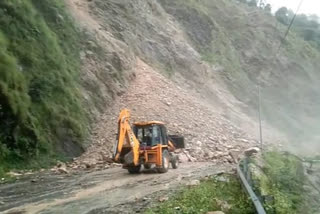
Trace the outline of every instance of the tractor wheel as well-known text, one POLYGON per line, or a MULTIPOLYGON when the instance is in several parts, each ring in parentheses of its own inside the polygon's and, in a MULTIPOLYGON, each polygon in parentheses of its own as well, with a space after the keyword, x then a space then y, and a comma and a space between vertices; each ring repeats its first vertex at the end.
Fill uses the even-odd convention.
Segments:
POLYGON ((141 165, 137 165, 139 166, 131 166, 128 168, 128 172, 131 174, 136 174, 140 172, 141 165))
POLYGON ((150 164, 144 164, 144 169, 151 169, 152 165, 150 164))
POLYGON ((174 155, 173 157, 172 155, 171 164, 173 169, 177 169, 179 164, 179 161, 178 156, 174 155))
POLYGON ((162 164, 161 168, 157 168, 157 171, 160 173, 164 173, 168 171, 170 162, 170 156, 168 151, 167 150, 163 150, 162 155, 162 164))

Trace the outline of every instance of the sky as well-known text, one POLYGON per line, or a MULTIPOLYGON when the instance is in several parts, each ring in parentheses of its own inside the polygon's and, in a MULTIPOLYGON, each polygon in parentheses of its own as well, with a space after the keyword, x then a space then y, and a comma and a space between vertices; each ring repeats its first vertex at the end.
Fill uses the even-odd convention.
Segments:
MULTIPOLYGON (((304 1, 299 12, 299 13, 312 14, 318 14, 316 15, 320 16, 320 0, 304 0, 304 1)), ((273 11, 275 11, 279 8, 283 6, 287 6, 286 7, 291 9, 295 12, 299 4, 300 0, 266 0, 267 3, 270 3, 273 7, 273 11)))

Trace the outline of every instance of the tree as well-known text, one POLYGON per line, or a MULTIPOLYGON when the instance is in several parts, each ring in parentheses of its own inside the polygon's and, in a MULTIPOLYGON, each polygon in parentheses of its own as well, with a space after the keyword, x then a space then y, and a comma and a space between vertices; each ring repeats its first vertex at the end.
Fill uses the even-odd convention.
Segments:
MULTIPOLYGON (((310 42, 311 44, 320 49, 320 21, 318 16, 316 15, 312 15, 308 16, 304 14, 298 14, 295 19, 293 23, 292 30, 293 30, 305 40, 310 42)), ((289 25, 292 19, 293 19, 294 13, 293 11, 286 8, 287 7, 282 7, 276 11, 275 16, 278 21, 285 25, 289 25)))
POLYGON ((252 6, 257 7, 257 0, 250 0, 248 3, 249 6, 252 6))
POLYGON ((278 9, 275 14, 276 19, 283 24, 288 25, 289 23, 289 11, 286 7, 282 7, 278 9))
POLYGON ((264 10, 265 11, 269 13, 271 13, 272 9, 272 8, 271 4, 267 3, 269 4, 265 4, 267 5, 263 8, 264 10))

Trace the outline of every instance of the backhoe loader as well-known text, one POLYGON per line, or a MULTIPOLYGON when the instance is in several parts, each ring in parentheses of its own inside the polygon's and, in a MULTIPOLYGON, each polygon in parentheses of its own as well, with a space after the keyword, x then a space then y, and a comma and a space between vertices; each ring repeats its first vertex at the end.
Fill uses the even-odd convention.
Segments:
POLYGON ((184 138, 176 135, 168 135, 164 123, 158 121, 136 122, 131 128, 130 121, 130 113, 128 109, 122 109, 118 119, 118 128, 117 139, 114 148, 113 158, 115 162, 122 164, 123 168, 127 169, 131 173, 139 173, 142 165, 143 165, 145 169, 149 169, 155 166, 156 171, 160 173, 164 173, 168 171, 170 163, 175 170, 178 166, 178 157, 173 153, 176 148, 184 148, 184 138))

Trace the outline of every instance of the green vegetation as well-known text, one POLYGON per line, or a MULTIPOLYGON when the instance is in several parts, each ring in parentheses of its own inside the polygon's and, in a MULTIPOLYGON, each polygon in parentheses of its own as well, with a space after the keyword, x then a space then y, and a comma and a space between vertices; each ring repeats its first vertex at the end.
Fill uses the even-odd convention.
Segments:
POLYGON ((271 4, 267 3, 263 2, 265 1, 255 0, 234 0, 245 4, 246 4, 251 7, 257 7, 269 13, 271 13, 271 8, 272 10, 271 4))
POLYGON ((52 156, 63 151, 62 147, 69 143, 79 145, 86 133, 86 115, 81 106, 82 100, 79 89, 79 47, 80 37, 71 20, 65 12, 64 6, 60 0, 1 0, 0 5, 0 126, 0 173, 11 167, 24 167, 50 164, 52 156))
POLYGON ((264 154, 263 157, 264 162, 263 166, 257 166, 254 160, 249 166, 249 167, 254 188, 257 194, 264 198, 272 197, 274 200, 265 200, 265 207, 268 213, 286 214, 287 213, 301 213, 302 209, 308 213, 305 206, 305 197, 303 186, 306 180, 303 170, 302 162, 294 156, 289 154, 283 154, 279 152, 273 151, 264 154))
MULTIPOLYGON (((292 26, 294 31, 303 38, 307 41, 308 41, 314 46, 320 49, 320 18, 316 15, 312 15, 298 14, 295 18, 294 22, 292 26)), ((283 24, 287 26, 289 26, 291 21, 292 20, 294 16, 294 12, 291 10, 285 7, 281 7, 276 11, 275 15, 278 21, 283 24)))
MULTIPOLYGON (((314 208, 309 199, 312 199, 305 190, 304 187, 307 183, 307 179, 304 173, 303 165, 297 157, 288 153, 283 153, 276 151, 263 153, 263 157, 254 158, 249 160, 249 168, 251 184, 256 193, 264 204, 267 213, 287 214, 310 213, 317 213, 314 208)), ((167 201, 152 208, 146 211, 147 214, 158 213, 205 213, 212 211, 222 210, 226 213, 255 213, 255 208, 244 191, 237 177, 230 175, 224 175, 211 178, 204 181, 198 186, 183 189, 167 201)))
POLYGON ((299 213, 298 210, 301 206, 303 202, 303 185, 305 180, 302 163, 295 157, 288 154, 282 154, 278 152, 270 152, 263 155, 266 162, 266 165, 264 169, 265 173, 271 182, 270 185, 273 190, 274 202, 274 208, 276 213, 299 213))
POLYGON ((243 190, 239 181, 234 175, 224 175, 222 176, 214 177, 202 182, 199 186, 192 187, 182 190, 174 196, 167 201, 160 205, 156 207, 150 209, 146 211, 147 214, 158 213, 166 214, 177 213, 191 214, 206 213, 209 211, 215 211, 222 210, 226 213, 238 214, 247 213, 245 214, 256 213, 253 205, 247 195, 243 190))

